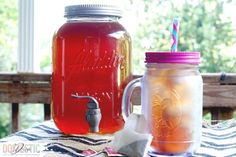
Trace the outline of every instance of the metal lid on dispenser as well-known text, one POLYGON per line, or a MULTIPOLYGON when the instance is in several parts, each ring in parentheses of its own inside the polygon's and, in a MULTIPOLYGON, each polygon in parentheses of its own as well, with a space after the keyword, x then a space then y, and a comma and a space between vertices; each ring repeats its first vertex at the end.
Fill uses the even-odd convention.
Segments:
POLYGON ((74 5, 66 6, 65 8, 65 12, 64 16, 68 18, 69 17, 81 17, 98 16, 109 16, 116 17, 120 18, 122 16, 122 12, 120 8, 119 7, 114 5, 98 4, 80 4, 78 5, 74 5))
POLYGON ((146 55, 145 62, 148 63, 169 63, 186 64, 199 64, 200 62, 200 52, 146 52, 145 55, 146 55))

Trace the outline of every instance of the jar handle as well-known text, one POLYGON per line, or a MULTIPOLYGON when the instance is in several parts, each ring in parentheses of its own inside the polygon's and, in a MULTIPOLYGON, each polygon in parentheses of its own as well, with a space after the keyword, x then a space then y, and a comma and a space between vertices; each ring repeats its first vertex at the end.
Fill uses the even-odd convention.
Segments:
POLYGON ((122 99, 122 115, 125 122, 127 118, 131 113, 132 108, 131 101, 131 97, 133 93, 134 89, 138 87, 141 88, 141 78, 138 78, 133 80, 129 83, 128 84, 125 89, 124 92, 122 99))

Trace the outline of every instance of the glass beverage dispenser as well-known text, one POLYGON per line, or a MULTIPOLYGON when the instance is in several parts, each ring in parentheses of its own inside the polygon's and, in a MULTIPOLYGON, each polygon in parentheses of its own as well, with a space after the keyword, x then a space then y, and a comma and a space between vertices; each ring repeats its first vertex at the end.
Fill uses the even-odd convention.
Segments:
POLYGON ((53 111, 52 116, 58 128, 63 132, 67 134, 84 134, 92 132, 105 133, 112 133, 122 128, 124 124, 121 111, 121 102, 124 88, 132 78, 131 71, 131 40, 129 35, 123 26, 117 21, 121 16, 121 10, 115 6, 91 4, 84 4, 82 5, 74 5, 65 7, 65 15, 67 22, 62 25, 55 34, 53 40, 53 63, 52 86, 52 103, 53 111))

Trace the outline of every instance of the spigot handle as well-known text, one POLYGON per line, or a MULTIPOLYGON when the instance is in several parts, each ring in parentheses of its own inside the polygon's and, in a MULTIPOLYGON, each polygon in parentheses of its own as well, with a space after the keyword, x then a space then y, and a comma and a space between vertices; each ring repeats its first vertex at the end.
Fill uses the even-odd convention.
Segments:
POLYGON ((85 114, 85 117, 89 125, 90 131, 91 132, 99 132, 99 125, 102 117, 100 107, 99 109, 99 104, 95 98, 91 96, 81 96, 76 93, 77 94, 71 94, 72 97, 79 99, 88 99, 89 101, 87 105, 87 110, 85 114))
POLYGON ((91 109, 98 109, 99 107, 99 105, 97 101, 94 97, 90 96, 81 96, 76 93, 77 94, 71 94, 72 97, 80 99, 88 99, 89 100, 89 104, 88 102, 87 106, 90 110, 91 109))

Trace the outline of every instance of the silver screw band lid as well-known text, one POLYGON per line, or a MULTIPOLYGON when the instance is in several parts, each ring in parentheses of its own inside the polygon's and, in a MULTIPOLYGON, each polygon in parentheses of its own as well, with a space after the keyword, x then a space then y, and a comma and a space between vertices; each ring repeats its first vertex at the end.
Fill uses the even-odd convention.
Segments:
POLYGON ((98 16, 107 16, 116 17, 120 18, 122 16, 122 12, 120 8, 116 6, 112 5, 98 4, 81 4, 79 5, 74 5, 66 6, 65 8, 65 12, 64 16, 67 18, 74 17, 81 17, 98 16))

